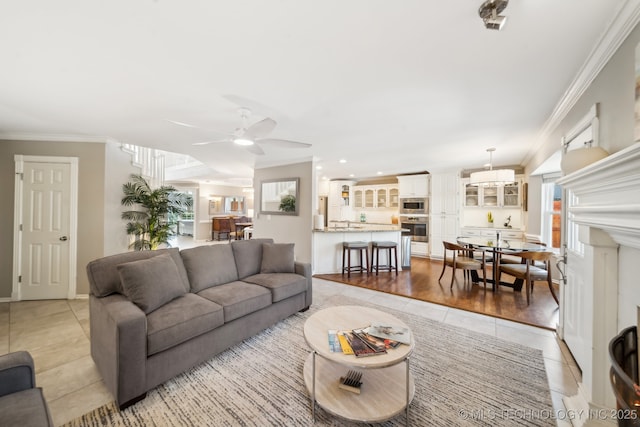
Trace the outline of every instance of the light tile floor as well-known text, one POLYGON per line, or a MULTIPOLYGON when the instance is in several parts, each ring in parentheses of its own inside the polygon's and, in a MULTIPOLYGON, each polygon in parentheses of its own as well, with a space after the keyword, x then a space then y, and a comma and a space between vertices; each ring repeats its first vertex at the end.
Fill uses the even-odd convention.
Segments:
MULTIPOLYGON (((60 425, 113 400, 101 380, 90 355, 89 332, 89 309, 87 300, 53 300, 0 303, 0 354, 20 350, 28 350, 35 360, 37 385, 43 388, 56 425, 60 425)), ((420 301, 314 278, 314 302, 319 302, 328 297, 335 295, 349 296, 426 317, 539 349, 543 352, 554 407, 556 411, 564 409, 561 397, 576 395, 580 372, 563 342, 551 331, 420 301)), ((571 425, 567 420, 558 420, 559 427, 571 425)))

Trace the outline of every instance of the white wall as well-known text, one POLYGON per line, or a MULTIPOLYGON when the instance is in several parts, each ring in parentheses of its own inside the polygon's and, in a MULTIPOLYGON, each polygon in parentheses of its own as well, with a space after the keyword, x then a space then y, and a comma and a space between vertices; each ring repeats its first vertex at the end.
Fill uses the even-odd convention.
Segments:
POLYGON ((128 251, 129 238, 126 232, 126 221, 121 219, 121 215, 125 208, 121 203, 123 195, 122 185, 130 180, 130 174, 141 174, 141 169, 132 165, 131 155, 121 150, 119 143, 115 143, 107 142, 105 146, 104 215, 105 215, 104 226, 104 255, 111 255, 128 251))
POLYGON ((494 219, 494 227, 498 228, 503 227, 507 217, 511 216, 510 226, 514 229, 520 230, 523 224, 522 217, 522 210, 518 208, 513 209, 507 208, 485 208, 479 207, 477 208, 463 208, 463 214, 461 220, 461 226, 466 227, 487 227, 488 224, 487 217, 488 212, 491 212, 494 219))
POLYGON ((637 325, 637 307, 640 306, 640 286, 638 283, 638 269, 634 267, 640 258, 640 250, 628 247, 620 246, 618 254, 618 330, 619 331, 629 326, 637 325))
POLYGON ((225 186, 213 184, 200 184, 195 214, 197 218, 194 224, 194 239, 199 240, 207 240, 211 239, 211 215, 209 215, 209 200, 211 195, 220 196, 232 196, 245 197, 245 202, 248 210, 253 206, 253 194, 243 191, 243 187, 231 186, 225 186))
POLYGON ((315 170, 312 162, 306 162, 289 165, 259 169, 255 170, 254 178, 255 206, 254 230, 253 237, 258 238, 273 238, 276 243, 295 243, 295 252, 296 260, 310 263, 312 258, 311 249, 313 221, 313 215, 317 207, 314 198, 315 191, 313 183, 315 170), (279 178, 300 178, 299 199, 299 212, 298 216, 286 215, 264 215, 259 213, 260 195, 260 184, 262 180, 277 179, 279 178))

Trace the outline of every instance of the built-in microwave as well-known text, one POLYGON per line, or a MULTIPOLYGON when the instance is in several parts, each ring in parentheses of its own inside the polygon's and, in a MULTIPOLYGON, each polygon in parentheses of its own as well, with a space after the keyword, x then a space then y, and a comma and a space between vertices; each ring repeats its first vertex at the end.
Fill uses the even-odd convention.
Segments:
POLYGON ((428 198, 400 198, 400 214, 428 214, 428 198))

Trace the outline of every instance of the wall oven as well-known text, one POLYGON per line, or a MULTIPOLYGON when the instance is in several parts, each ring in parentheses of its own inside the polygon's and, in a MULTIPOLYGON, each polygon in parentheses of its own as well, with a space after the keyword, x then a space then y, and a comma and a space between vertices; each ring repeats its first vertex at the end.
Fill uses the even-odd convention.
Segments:
POLYGON ((424 242, 428 242, 428 217, 426 216, 417 217, 407 216, 400 216, 400 222, 401 228, 409 230, 407 231, 403 231, 402 234, 410 236, 412 241, 424 242))
POLYGON ((419 214, 423 215, 428 214, 428 198, 400 198, 400 214, 419 214))

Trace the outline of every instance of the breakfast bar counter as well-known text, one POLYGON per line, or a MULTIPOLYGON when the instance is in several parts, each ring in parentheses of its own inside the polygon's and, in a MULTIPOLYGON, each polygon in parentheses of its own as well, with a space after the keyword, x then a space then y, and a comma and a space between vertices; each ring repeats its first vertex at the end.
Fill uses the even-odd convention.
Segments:
MULTIPOLYGON (((362 241, 366 242, 379 241, 390 241, 398 244, 398 259, 400 262, 401 256, 401 235, 402 231, 409 231, 397 225, 389 224, 355 223, 351 222, 342 226, 333 226, 327 227, 313 231, 313 274, 333 274, 341 272, 342 264, 342 242, 362 241)), ((386 262, 385 255, 381 253, 381 264, 386 262)), ((398 268, 400 271, 401 267, 399 264, 398 268)))

